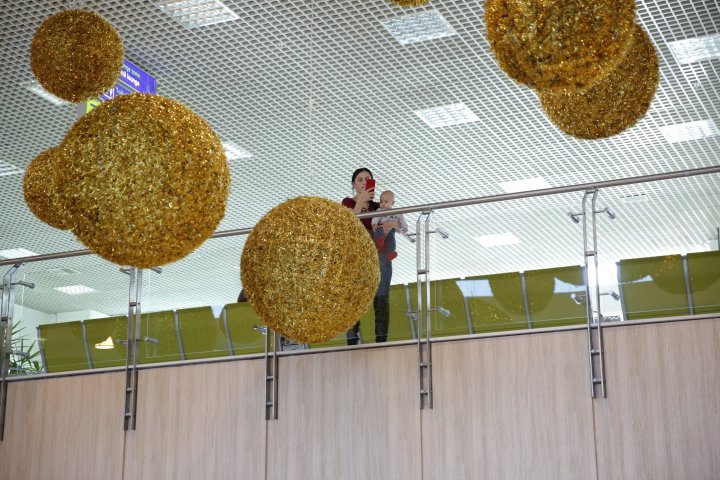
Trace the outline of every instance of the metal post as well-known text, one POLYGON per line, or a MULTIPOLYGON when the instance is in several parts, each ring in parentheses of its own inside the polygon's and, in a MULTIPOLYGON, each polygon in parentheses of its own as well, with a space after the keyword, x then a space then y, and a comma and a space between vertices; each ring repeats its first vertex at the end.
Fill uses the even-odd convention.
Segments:
POLYGON ((277 347, 280 340, 279 335, 272 331, 268 326, 265 333, 265 364, 266 368, 265 373, 265 420, 278 419, 278 369, 279 365, 277 351, 277 347), (272 353, 270 350, 272 342, 272 353))
POLYGON ((431 212, 421 212, 416 223, 416 254, 417 276, 417 338, 419 362, 419 393, 420 409, 433 408, 432 391, 432 356, 430 339, 431 335, 431 299, 429 277, 429 240, 430 236, 429 223, 431 212), (426 297, 424 307, 422 298, 423 294, 422 285, 425 281, 425 289, 426 297), (425 319, 425 331, 423 335, 423 310, 425 319), (421 237, 421 225, 424 219, 423 235, 421 237))
POLYGON ((592 189, 587 191, 583 197, 581 215, 583 219, 584 272, 586 293, 585 300, 586 306, 590 379, 590 391, 592 399, 597 397, 596 386, 600 386, 602 398, 606 398, 604 364, 604 352, 602 330, 602 317, 600 301, 599 268, 597 245, 597 213, 604 212, 608 209, 599 211, 596 209, 597 189, 592 189), (593 285, 591 285, 589 257, 592 257, 594 270, 592 275, 593 285), (591 204, 588 210, 587 200, 591 199, 591 204), (597 314, 597 320, 595 316, 595 310, 597 314))
POLYGON ((686 294, 688 301, 689 311, 690 315, 695 315, 695 310, 694 301, 690 282, 688 261, 686 255, 682 255, 681 259, 683 270, 684 283, 686 294))
POLYGON ((24 265, 24 263, 18 263, 9 269, 3 277, 2 294, 0 305, 0 415, 0 442, 4 437, 4 432, 7 398, 7 392, 8 386, 7 377, 9 373, 9 363, 11 355, 25 354, 25 352, 14 352, 12 349, 12 333, 15 298, 15 286, 20 285, 33 289, 36 284, 23 281, 17 281, 16 278, 19 271, 24 265))
POLYGON ((527 329, 532 329, 532 322, 531 315, 527 290, 525 272, 523 271, 519 273, 521 282, 521 286, 523 297, 524 306, 526 314, 527 329))
POLYGON ((128 331, 125 372, 126 376, 125 398, 124 429, 126 431, 131 428, 136 430, 137 386, 138 377, 137 374, 137 354, 141 312, 140 305, 140 294, 142 287, 142 270, 134 267, 120 270, 129 275, 128 331))

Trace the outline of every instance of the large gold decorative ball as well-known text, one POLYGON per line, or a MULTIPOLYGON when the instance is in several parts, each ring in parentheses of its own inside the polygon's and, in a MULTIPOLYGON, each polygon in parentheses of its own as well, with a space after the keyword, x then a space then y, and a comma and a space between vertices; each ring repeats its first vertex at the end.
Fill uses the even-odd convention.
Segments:
POLYGON ((640 26, 636 26, 632 44, 623 59, 609 75, 588 88, 553 92, 547 91, 539 93, 541 103, 549 118, 565 133, 583 139, 595 139, 607 137, 617 134, 631 127, 645 115, 655 94, 659 79, 659 70, 658 59, 651 40, 640 26))
POLYGON ((299 197, 287 201, 270 210, 254 227, 246 242, 241 259, 241 274, 243 287, 253 308, 269 327, 289 338, 304 343, 315 343, 327 341, 353 326, 368 309, 378 287, 380 276, 377 250, 366 229, 350 210, 338 203, 320 197, 299 197))
POLYGON ((40 25, 33 38, 30 53, 30 59, 32 70, 37 79, 46 90, 62 99, 76 103, 98 96, 111 88, 119 80, 124 55, 122 42, 116 30, 103 18, 92 12, 81 10, 66 10, 47 19, 40 25))
POLYGON ((586 86, 607 74, 620 60, 628 45, 634 29, 635 13, 635 0, 488 0, 485 5, 485 17, 488 39, 501 68, 512 78, 531 87, 539 89, 574 88, 586 86))
POLYGON ((430 0, 390 0, 391 2, 404 7, 415 7, 423 5, 429 3, 430 0))
POLYGON ((31 161, 25 172, 23 186, 25 202, 34 215, 43 222, 55 228, 64 230, 69 228, 71 223, 62 201, 61 171, 65 168, 61 148, 53 147, 43 152, 31 161))
POLYGON ((211 235, 224 215, 230 180, 228 165, 220 140, 204 120, 180 103, 160 96, 137 93, 118 97, 102 104, 76 122, 68 133, 63 143, 69 162, 65 172, 65 204, 73 217, 73 232, 88 248, 104 258, 118 264, 146 268, 173 262, 189 254, 211 235))

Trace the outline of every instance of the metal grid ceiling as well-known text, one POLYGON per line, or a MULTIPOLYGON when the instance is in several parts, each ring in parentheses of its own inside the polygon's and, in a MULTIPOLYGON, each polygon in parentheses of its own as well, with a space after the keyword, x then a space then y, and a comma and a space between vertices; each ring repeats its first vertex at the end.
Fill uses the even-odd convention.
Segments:
MULTIPOLYGON (((708 119, 720 126, 720 60, 716 58, 688 64, 677 63, 667 42, 719 33, 720 7, 717 1, 638 0, 638 20, 652 38, 660 57, 661 84, 648 114, 635 128, 607 140, 581 141, 564 135, 545 118, 534 92, 513 82, 497 67, 485 37, 484 2, 476 0, 434 0, 424 8, 404 9, 383 0, 264 0, 224 2, 240 19, 191 30, 174 21, 150 1, 3 1, 0 5, 2 72, 0 76, 0 162, 21 172, 38 153, 57 144, 76 118, 76 106, 55 106, 22 86, 33 79, 28 60, 30 41, 41 20, 65 7, 87 8, 101 14, 117 28, 125 42, 126 57, 157 78, 158 93, 181 101, 209 121, 219 135, 251 153, 252 157, 231 162, 232 188, 222 230, 252 226, 268 210, 285 199, 306 193, 340 199, 350 193, 350 173, 359 166, 370 166, 378 180, 378 189, 393 188, 400 206, 504 193, 498 183, 537 177, 558 186, 708 166, 719 164, 720 136, 668 144, 658 127, 708 119), (398 17, 426 12, 439 13, 457 34, 423 42, 400 44, 383 25, 398 17), (481 119, 477 122, 430 129, 414 112, 419 110, 463 102, 481 119)), ((581 193, 438 211, 434 220, 451 234, 450 239, 433 241, 432 276, 445 278, 578 264, 582 261, 581 231, 566 215, 580 208, 581 193), (522 243, 485 249, 472 239, 478 235, 512 232, 522 243)), ((619 214, 614 222, 601 222, 601 253, 608 260, 708 248, 720 222, 719 175, 606 189, 598 202, 619 214), (647 201, 627 204, 622 197, 643 193, 647 201)), ((28 265, 27 278, 39 286, 25 295, 25 305, 48 312, 94 309, 113 315, 126 309, 126 280, 113 265, 92 256, 28 265), (71 284, 85 284, 97 289, 94 293, 70 297, 52 288, 71 284), (52 268, 70 267, 81 273, 59 276, 52 268)), ((167 267, 162 275, 149 278, 145 306, 154 309, 227 303, 234 299, 240 286, 237 268, 244 238, 211 240, 188 258, 167 267)), ((22 200, 22 173, 0 175, 0 250, 19 247, 44 253, 85 248, 69 233, 52 229, 34 218, 22 200)), ((402 240, 393 282, 414 281, 414 246, 402 240)))

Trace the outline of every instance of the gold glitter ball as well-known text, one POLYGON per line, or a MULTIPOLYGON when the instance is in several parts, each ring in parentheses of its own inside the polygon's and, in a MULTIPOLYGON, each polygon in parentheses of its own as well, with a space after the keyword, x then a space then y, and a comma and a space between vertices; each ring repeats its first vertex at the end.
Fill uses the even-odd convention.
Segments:
POLYGON ((25 201, 28 207, 37 218, 52 227, 64 230, 69 228, 70 222, 62 201, 61 188, 61 172, 65 168, 62 155, 62 149, 55 147, 43 152, 30 162, 24 176, 23 188, 25 201))
POLYGON ((583 139, 595 139, 607 137, 617 134, 631 127, 645 115, 654 97, 659 82, 659 67, 657 55, 650 38, 640 26, 636 26, 632 44, 622 60, 610 74, 592 86, 582 89, 571 89, 563 91, 539 92, 540 101, 549 118, 565 133, 583 139))
POLYGON ((430 0, 390 0, 391 2, 404 7, 415 7, 423 5, 429 3, 430 0))
POLYGON ((287 337, 303 343, 315 343, 327 341, 353 326, 369 308, 378 287, 380 276, 377 250, 366 229, 350 210, 338 203, 319 197, 299 197, 287 201, 270 210, 254 227, 246 242, 241 259, 241 279, 250 304, 269 327, 287 337))
POLYGON ((488 40, 502 70, 515 80, 537 89, 576 88, 589 85, 612 70, 628 47, 634 29, 635 13, 635 0, 488 0, 485 5, 485 18, 488 40))
POLYGON ((104 258, 118 264, 146 268, 167 264, 185 256, 199 246, 212 234, 224 215, 231 177, 220 140, 204 120, 179 102, 156 95, 134 93, 105 102, 77 121, 69 131, 63 143, 69 162, 65 172, 65 205, 71 213, 74 233, 88 248, 104 258))
POLYGON ((33 38, 30 51, 30 61, 33 73, 43 88, 59 98, 76 103, 98 96, 108 90, 119 81, 124 54, 122 42, 116 30, 103 18, 92 12, 81 10, 66 10, 47 19, 40 25, 33 38))

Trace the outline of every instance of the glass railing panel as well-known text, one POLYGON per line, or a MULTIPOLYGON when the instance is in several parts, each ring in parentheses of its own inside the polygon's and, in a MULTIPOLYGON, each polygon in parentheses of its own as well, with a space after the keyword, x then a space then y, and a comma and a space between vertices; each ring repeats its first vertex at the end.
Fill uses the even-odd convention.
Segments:
POLYGON ((720 313, 720 250, 706 252, 692 253, 687 254, 687 260, 689 276, 689 285, 692 297, 695 314, 716 313, 720 313))
MULTIPOLYGON (((96 256, 82 256, 27 263, 20 271, 18 279, 36 284, 34 289, 16 286, 16 304, 14 310, 15 333, 13 337, 17 347, 32 356, 31 363, 23 362, 16 356, 15 362, 24 366, 18 373, 24 374, 33 373, 36 369, 33 362, 39 362, 41 370, 53 373, 111 366, 125 363, 125 347, 121 342, 127 338, 126 328, 122 324, 127 311, 127 276, 119 271, 119 267, 96 256), (94 324, 94 320, 100 320, 99 326, 94 324), (94 346, 104 342, 99 349, 94 346), (106 342, 109 337, 112 343, 106 342)), ((2 272, 6 271, 11 267, 3 265, 2 272)))
POLYGON ((600 266, 603 317, 637 320, 688 315, 694 313, 712 312, 720 302, 712 265, 717 265, 717 231, 719 221, 720 199, 717 194, 720 184, 720 175, 712 174, 602 189, 598 194, 598 258, 600 266), (609 309, 614 306, 622 312, 614 315, 609 309))
POLYGON ((583 267, 577 266, 570 266, 556 268, 524 271, 527 300, 531 321, 532 328, 539 328, 574 325, 586 323, 586 314, 585 299, 586 293, 583 267))
MULTIPOLYGON (((242 310, 243 315, 251 310, 248 303, 239 309, 236 302, 241 289, 239 267, 245 236, 208 239, 202 246, 188 256, 176 262, 163 266, 161 273, 148 269, 143 270, 143 285, 141 335, 140 347, 142 363, 148 363, 221 357, 246 353, 253 341, 248 341, 247 334, 261 338, 264 352, 264 336, 255 330, 245 332, 246 320, 238 318, 242 310), (205 258, 204 268, 197 268, 199 258, 205 258)), ((251 325, 262 323, 252 315, 251 325)))

